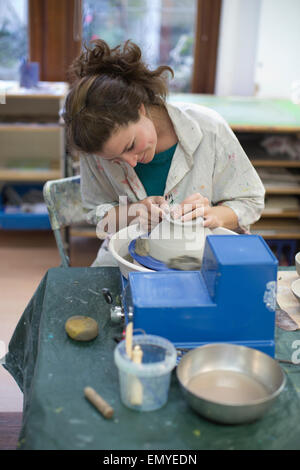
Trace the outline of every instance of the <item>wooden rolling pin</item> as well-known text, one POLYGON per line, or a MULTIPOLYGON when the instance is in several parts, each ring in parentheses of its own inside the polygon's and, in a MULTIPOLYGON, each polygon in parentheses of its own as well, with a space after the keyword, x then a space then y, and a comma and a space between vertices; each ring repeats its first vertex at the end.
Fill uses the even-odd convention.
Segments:
POLYGON ((114 411, 112 407, 91 387, 85 387, 84 390, 84 394, 85 396, 95 407, 104 417, 110 419, 113 415, 114 411))

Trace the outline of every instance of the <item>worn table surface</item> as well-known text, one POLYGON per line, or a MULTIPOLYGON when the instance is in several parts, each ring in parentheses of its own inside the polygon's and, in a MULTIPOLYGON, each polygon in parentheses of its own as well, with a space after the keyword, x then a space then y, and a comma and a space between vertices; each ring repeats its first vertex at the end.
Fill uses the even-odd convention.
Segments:
MULTIPOLYGON (((109 287, 117 302, 120 291, 120 276, 118 268, 53 268, 48 271, 23 314, 11 340, 5 366, 14 377, 24 393, 24 407, 23 420, 18 447, 22 449, 123 449, 167 450, 182 449, 300 449, 300 365, 281 364, 287 375, 287 385, 275 404, 261 420, 247 425, 219 425, 204 419, 191 410, 184 399, 173 370, 168 402, 162 409, 151 412, 138 412, 126 408, 120 401, 117 369, 113 360, 113 352, 116 344, 113 338, 121 333, 122 327, 110 324, 110 306, 105 303, 101 291, 102 287, 109 287), (67 318, 77 314, 90 316, 98 320, 100 331, 99 336, 91 342, 81 343, 72 340, 66 335, 64 327, 67 318), (111 420, 104 419, 84 397, 83 390, 86 385, 91 386, 113 406, 115 413, 111 420)), ((295 350, 295 341, 300 340, 300 331, 288 332, 276 329, 276 357, 290 360, 295 350)))

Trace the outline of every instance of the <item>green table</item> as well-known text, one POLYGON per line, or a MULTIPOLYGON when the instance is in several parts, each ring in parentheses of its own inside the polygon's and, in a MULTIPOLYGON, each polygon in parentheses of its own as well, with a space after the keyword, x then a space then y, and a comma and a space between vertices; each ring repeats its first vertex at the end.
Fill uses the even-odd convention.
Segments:
POLYGON ((219 113, 226 120, 233 130, 237 131, 252 132, 299 132, 300 128, 300 109, 299 105, 287 99, 232 96, 226 96, 222 97, 214 95, 202 94, 188 94, 172 93, 169 97, 170 103, 183 102, 189 102, 205 106, 211 108, 219 113))
MULTIPOLYGON (((182 396, 174 371, 172 377, 168 403, 158 411, 141 413, 126 408, 120 401, 117 370, 113 360, 113 352, 116 345, 114 337, 121 334, 122 327, 112 325, 110 319, 110 306, 105 302, 101 292, 102 287, 108 287, 116 300, 120 293, 120 276, 118 268, 53 268, 46 273, 32 299, 20 319, 10 343, 5 366, 15 379, 24 393, 24 405, 23 420, 18 449, 97 449, 142 450, 251 449, 300 449, 300 365, 282 365, 287 374, 287 385, 274 406, 260 421, 246 425, 219 425, 205 420, 191 410, 182 396), (96 319, 100 327, 99 336, 91 342, 81 343, 71 340, 65 333, 64 326, 66 319, 74 314, 89 315, 96 319), (86 385, 92 386, 113 406, 115 413, 111 420, 104 419, 83 396, 83 390, 86 385)), ((293 342, 300 339, 300 332, 276 331, 277 357, 291 360, 293 342)))

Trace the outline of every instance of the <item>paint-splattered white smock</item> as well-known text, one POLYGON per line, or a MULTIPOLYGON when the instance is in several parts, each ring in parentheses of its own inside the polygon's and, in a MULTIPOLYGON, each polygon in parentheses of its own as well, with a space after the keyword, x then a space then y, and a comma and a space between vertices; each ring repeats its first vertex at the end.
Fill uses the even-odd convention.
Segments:
MULTIPOLYGON (((178 142, 167 178, 164 194, 168 196, 168 200, 179 204, 187 197, 197 192, 208 198, 212 206, 222 204, 231 208, 237 215, 241 232, 248 231, 251 224, 258 220, 264 207, 264 187, 258 175, 241 146, 238 140, 224 119, 216 112, 206 107, 189 103, 166 104, 168 112, 178 138, 178 142)), ((80 159, 81 185, 82 198, 84 206, 90 210, 87 217, 90 222, 96 224, 106 213, 111 207, 119 204, 119 196, 127 196, 129 203, 145 199, 147 195, 143 186, 134 169, 124 162, 109 161, 95 155, 83 155, 80 159)), ((98 255, 97 260, 93 265, 108 265, 107 260, 108 254, 104 243, 98 255)))

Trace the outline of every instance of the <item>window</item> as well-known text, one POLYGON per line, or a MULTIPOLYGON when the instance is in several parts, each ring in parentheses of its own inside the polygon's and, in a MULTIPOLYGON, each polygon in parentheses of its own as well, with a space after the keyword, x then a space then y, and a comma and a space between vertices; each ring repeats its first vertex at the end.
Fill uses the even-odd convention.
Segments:
POLYGON ((152 68, 161 64, 168 64, 174 69, 175 79, 170 82, 170 90, 179 92, 214 93, 215 72, 221 0, 51 0, 27 0, 29 8, 30 61, 40 63, 40 80, 57 81, 67 80, 67 70, 73 59, 79 54, 81 47, 81 40, 88 42, 93 38, 100 37, 107 41, 111 47, 125 40, 130 39, 139 44, 146 60, 152 68))
POLYGON ((153 68, 162 64, 170 65, 175 73, 175 77, 170 84, 170 90, 180 92, 187 92, 191 90, 191 83, 193 71, 195 24, 197 13, 197 0, 138 0, 82 0, 83 13, 82 17, 83 25, 82 37, 84 42, 89 43, 90 39, 100 38, 105 40, 111 47, 130 39, 135 42, 141 47, 145 61, 153 68))
POLYGON ((0 79, 5 80, 18 80, 20 63, 22 58, 27 58, 28 52, 27 16, 27 0, 1 0, 0 5, 0 79))

